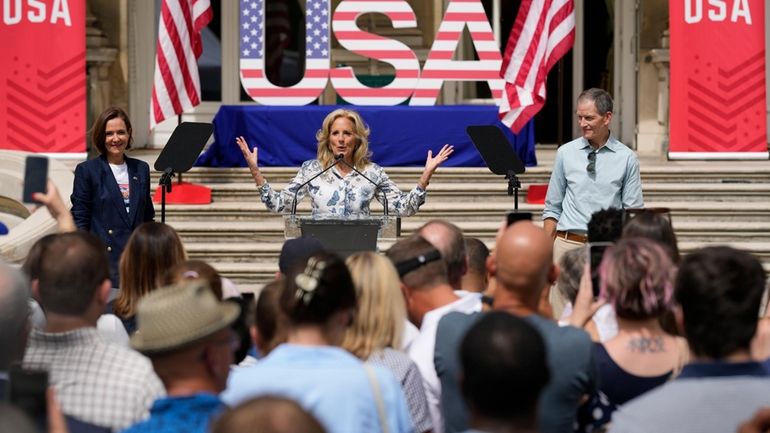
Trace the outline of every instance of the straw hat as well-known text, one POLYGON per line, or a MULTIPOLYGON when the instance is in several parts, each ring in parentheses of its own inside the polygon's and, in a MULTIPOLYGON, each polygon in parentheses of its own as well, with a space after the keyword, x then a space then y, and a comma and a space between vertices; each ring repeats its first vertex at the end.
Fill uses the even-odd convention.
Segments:
POLYGON ((148 353, 169 351, 211 335, 227 327, 238 317, 241 309, 238 305, 218 300, 204 281, 186 281, 182 283, 162 288, 148 294, 140 300, 137 310, 138 329, 130 339, 131 346, 138 351, 148 353))

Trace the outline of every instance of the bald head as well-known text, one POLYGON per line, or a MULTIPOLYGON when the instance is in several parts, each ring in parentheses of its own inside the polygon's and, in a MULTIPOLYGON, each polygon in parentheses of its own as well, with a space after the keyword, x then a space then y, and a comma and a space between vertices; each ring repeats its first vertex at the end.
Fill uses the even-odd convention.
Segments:
POLYGON ((419 235, 432 244, 441 254, 447 269, 447 273, 450 285, 456 290, 460 288, 460 283, 462 276, 466 273, 467 268, 465 244, 463 234, 461 229, 455 225, 445 220, 431 220, 422 226, 418 231, 419 235))
POLYGON ((496 247, 496 254, 491 271, 495 274, 499 287, 526 296, 539 294, 542 289, 556 279, 556 271, 553 261, 553 244, 551 238, 540 228, 528 221, 521 221, 512 225, 505 230, 500 238, 496 247))

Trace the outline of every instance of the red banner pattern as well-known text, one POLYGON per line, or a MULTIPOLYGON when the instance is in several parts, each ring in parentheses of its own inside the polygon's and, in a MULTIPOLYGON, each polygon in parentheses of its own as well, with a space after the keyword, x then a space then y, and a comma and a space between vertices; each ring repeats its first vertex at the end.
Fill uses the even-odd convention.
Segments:
POLYGON ((688 154, 705 158, 767 158, 765 48, 764 0, 744 0, 740 1, 672 0, 670 6, 671 45, 670 126, 670 156, 687 158, 688 154))
POLYGON ((5 61, 0 73, 0 148, 33 152, 84 152, 86 140, 86 81, 85 28, 85 0, 52 0, 35 2, 17 1, 3 1, 0 17, 0 57, 5 61))

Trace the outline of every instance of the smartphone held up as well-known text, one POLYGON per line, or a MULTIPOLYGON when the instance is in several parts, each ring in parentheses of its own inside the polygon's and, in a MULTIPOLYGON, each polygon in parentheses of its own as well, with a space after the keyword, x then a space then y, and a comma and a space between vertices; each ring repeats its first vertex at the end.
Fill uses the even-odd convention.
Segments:
POLYGON ((46 193, 48 174, 48 157, 32 156, 26 156, 24 183, 22 198, 23 203, 39 203, 32 198, 34 193, 46 193))
POLYGON ((592 242, 587 244, 590 267, 592 288, 594 300, 600 296, 600 286, 601 282, 600 277, 600 266, 607 248, 614 244, 611 242, 592 242))
POLYGON ((47 415, 47 398, 46 394, 49 380, 47 372, 42 371, 22 369, 19 365, 13 365, 10 370, 7 384, 6 395, 8 402, 22 410, 34 423, 41 431, 46 431, 48 422, 47 415))

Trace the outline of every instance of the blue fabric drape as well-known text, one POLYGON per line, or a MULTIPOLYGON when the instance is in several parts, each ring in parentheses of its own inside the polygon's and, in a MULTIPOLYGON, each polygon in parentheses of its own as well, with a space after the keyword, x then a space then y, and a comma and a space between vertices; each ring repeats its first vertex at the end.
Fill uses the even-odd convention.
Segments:
MULTIPOLYGON (((387 107, 343 106, 358 111, 370 128, 370 149, 373 154, 373 161, 384 167, 395 166, 423 166, 429 148, 436 152, 446 143, 455 145, 455 153, 442 165, 449 167, 475 167, 486 166, 466 133, 466 127, 472 125, 496 125, 501 128, 526 166, 537 166, 535 154, 534 123, 530 121, 520 133, 515 135, 498 121, 498 108, 494 106, 445 105, 426 107, 407 107, 403 106, 387 107)), ((214 118, 215 142, 198 159, 195 166, 222 167, 246 167, 245 162, 235 142, 235 136, 243 135, 251 146, 257 145, 260 166, 299 166, 302 162, 316 157, 316 142, 315 135, 327 114, 339 107, 335 106, 231 106, 223 105, 214 118)))

